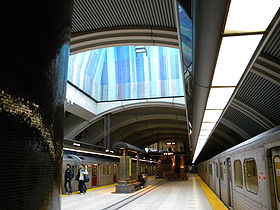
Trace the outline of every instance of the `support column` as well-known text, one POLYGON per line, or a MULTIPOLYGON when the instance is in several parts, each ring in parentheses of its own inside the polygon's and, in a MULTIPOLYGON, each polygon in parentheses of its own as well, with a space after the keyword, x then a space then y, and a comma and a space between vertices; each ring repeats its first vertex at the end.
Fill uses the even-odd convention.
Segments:
POLYGON ((120 160, 119 169, 120 167, 119 173, 120 171, 118 184, 116 187, 116 193, 126 193, 133 192, 134 190, 134 185, 129 183, 131 174, 131 157, 129 156, 127 156, 127 149, 122 149, 123 155, 124 156, 120 156, 120 160))
POLYGON ((110 120, 110 114, 108 114, 104 116, 104 146, 105 148, 109 148, 111 147, 110 143, 111 145, 110 138, 111 129, 110 120))
POLYGON ((0 206, 4 209, 60 209, 61 168, 63 140, 64 106, 69 50, 70 31, 72 14, 73 0, 53 0, 40 2, 32 1, 9 1, 3 7, 10 15, 2 13, 4 21, 2 27, 3 28, 1 50, 3 54, 0 75, 0 162, 1 166, 0 181, 0 206))

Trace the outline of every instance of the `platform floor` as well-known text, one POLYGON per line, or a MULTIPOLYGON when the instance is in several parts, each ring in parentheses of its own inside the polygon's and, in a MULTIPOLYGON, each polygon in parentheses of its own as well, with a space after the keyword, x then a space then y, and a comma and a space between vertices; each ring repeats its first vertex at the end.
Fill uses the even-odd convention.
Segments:
MULTIPOLYGON (((128 210, 145 210, 157 210, 202 210, 221 209, 221 207, 217 208, 214 204, 209 203, 208 193, 204 193, 207 186, 201 184, 201 179, 196 177, 195 175, 189 175, 189 179, 186 181, 174 181, 152 180, 148 180, 148 184, 145 188, 130 194, 118 194, 114 193, 116 187, 112 186, 90 190, 85 195, 75 194, 62 197, 62 210, 81 210, 79 209, 88 210, 111 210, 115 209, 128 210)), ((228 209, 219 200, 214 202, 220 202, 224 209, 228 209)))

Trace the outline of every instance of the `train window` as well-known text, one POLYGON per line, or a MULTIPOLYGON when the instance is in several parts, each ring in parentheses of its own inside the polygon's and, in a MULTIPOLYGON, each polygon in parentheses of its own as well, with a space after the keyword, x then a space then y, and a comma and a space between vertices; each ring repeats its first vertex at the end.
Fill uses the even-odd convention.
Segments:
POLYGON ((109 165, 105 164, 103 166, 103 175, 108 175, 109 173, 108 174, 109 170, 108 172, 109 168, 108 170, 108 166, 109 165))
POLYGON ((242 165, 240 160, 235 160, 234 163, 234 173, 235 185, 238 187, 243 188, 243 184, 242 169, 242 165))
POLYGON ((279 202, 280 200, 280 157, 279 155, 275 155, 277 156, 274 156, 273 160, 274 164, 275 177, 276 183, 277 195, 279 202))
POLYGON ((253 193, 257 194, 258 192, 258 181, 257 172, 257 168, 255 160, 251 158, 252 159, 245 159, 244 165, 245 183, 247 190, 253 193))
POLYGON ((220 178, 223 179, 224 178, 223 169, 223 163, 220 163, 220 178))
POLYGON ((111 168, 110 164, 109 166, 108 164, 108 175, 111 175, 112 174, 111 170, 112 172, 111 168))

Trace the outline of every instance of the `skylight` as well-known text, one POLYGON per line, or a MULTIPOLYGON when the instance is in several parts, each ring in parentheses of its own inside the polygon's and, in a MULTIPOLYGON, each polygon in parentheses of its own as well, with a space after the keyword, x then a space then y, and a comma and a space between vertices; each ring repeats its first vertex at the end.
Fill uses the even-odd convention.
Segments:
POLYGON ((98 101, 103 101, 126 100, 135 99, 154 98, 169 97, 184 96, 182 74, 181 70, 179 49, 174 48, 151 46, 122 46, 118 47, 105 48, 84 52, 70 56, 69 60, 68 81, 98 101))

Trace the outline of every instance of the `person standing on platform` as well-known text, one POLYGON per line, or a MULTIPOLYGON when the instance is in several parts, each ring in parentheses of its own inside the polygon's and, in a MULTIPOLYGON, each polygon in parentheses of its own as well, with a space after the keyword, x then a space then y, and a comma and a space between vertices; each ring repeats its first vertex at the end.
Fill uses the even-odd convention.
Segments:
POLYGON ((88 171, 85 168, 83 164, 81 164, 77 175, 76 178, 76 180, 80 181, 79 182, 79 186, 78 184, 79 190, 81 195, 85 193, 86 193, 87 188, 85 184, 85 182, 88 180, 85 180, 86 175, 88 175, 88 171))
POLYGON ((145 177, 144 173, 141 172, 139 177, 141 184, 140 182, 140 187, 143 188, 144 188, 145 182, 145 177))
POLYGON ((70 164, 67 164, 66 167, 67 167, 65 171, 64 178, 64 185, 66 193, 67 194, 72 194, 71 182, 74 176, 73 169, 72 169, 70 164), (69 186, 69 190, 67 186, 67 184, 69 186))

